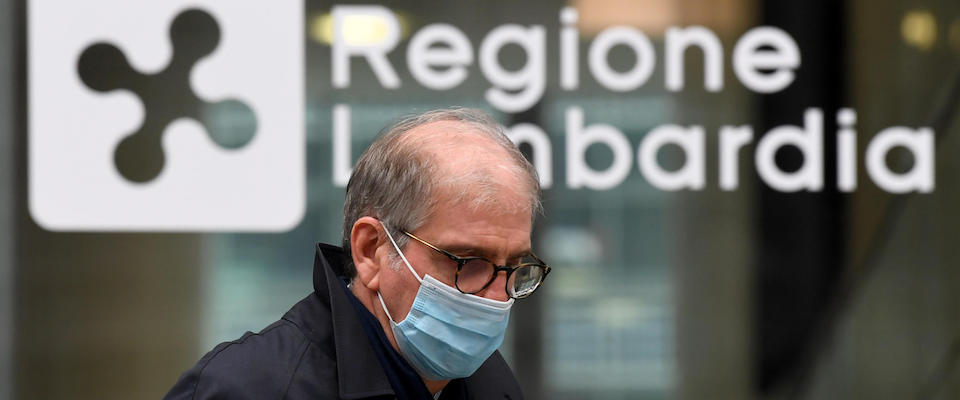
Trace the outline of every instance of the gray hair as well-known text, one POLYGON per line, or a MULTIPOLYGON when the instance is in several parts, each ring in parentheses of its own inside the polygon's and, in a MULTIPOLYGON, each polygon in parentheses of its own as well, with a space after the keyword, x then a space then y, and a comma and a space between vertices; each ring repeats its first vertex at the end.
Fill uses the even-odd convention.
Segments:
MULTIPOLYGON (((466 108, 448 108, 406 117, 386 128, 357 161, 346 189, 342 244, 349 254, 351 233, 354 223, 363 216, 371 216, 380 220, 390 232, 399 247, 403 248, 409 240, 401 231, 413 231, 425 224, 440 199, 441 188, 455 201, 469 200, 472 206, 481 207, 496 201, 492 196, 493 190, 485 190, 496 184, 485 171, 475 171, 464 174, 445 174, 428 149, 432 137, 408 137, 406 133, 422 125, 440 121, 452 121, 463 127, 456 132, 488 139, 507 154, 509 162, 493 166, 510 172, 524 185, 530 200, 528 205, 532 218, 541 211, 540 188, 535 169, 505 133, 504 128, 483 111, 466 108)), ((351 279, 357 274, 351 260, 347 260, 343 273, 351 279)), ((457 148, 448 150, 465 152, 471 149, 457 148)))

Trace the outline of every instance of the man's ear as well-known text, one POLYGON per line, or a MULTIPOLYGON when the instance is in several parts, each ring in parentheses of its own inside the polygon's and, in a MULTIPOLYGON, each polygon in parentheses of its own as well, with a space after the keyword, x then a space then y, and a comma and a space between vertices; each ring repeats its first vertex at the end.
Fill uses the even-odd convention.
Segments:
POLYGON ((379 220, 369 216, 365 216, 358 219, 354 224, 352 229, 350 238, 352 258, 357 272, 357 277, 364 286, 373 291, 379 291, 379 282, 380 264, 377 254, 378 250, 384 243, 382 231, 383 227, 379 220))

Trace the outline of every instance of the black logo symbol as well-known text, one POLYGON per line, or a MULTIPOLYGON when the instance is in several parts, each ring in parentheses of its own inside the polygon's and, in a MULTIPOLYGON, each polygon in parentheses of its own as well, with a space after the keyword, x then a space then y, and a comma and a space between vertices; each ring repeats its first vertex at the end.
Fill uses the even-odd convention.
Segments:
POLYGON ((177 15, 170 28, 170 38, 173 49, 172 59, 165 69, 153 75, 145 75, 132 68, 123 52, 115 46, 107 43, 97 43, 86 48, 80 57, 77 65, 80 78, 91 89, 102 92, 124 89, 134 92, 142 100, 145 110, 144 121, 137 131, 131 133, 120 142, 114 152, 114 161, 119 172, 130 181, 142 183, 156 178, 163 168, 165 157, 161 144, 163 130, 175 119, 185 117, 192 118, 204 126, 214 142, 224 148, 237 149, 249 143, 256 131, 257 123, 255 114, 246 104, 232 99, 211 103, 199 99, 190 88, 189 75, 197 61, 213 52, 220 40, 220 31, 215 19, 209 13, 192 8, 177 15))

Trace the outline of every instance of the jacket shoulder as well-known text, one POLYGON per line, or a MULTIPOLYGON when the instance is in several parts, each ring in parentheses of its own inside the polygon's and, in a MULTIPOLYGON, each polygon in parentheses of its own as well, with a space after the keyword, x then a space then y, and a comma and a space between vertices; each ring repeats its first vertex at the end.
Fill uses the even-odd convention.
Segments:
POLYGON ((296 324, 284 319, 272 324, 258 333, 248 332, 238 339, 230 342, 222 343, 209 352, 192 368, 183 374, 164 399, 204 399, 208 398, 253 399, 279 399, 284 397, 293 379, 304 360, 313 361, 318 357, 316 344, 310 341, 296 324))
POLYGON ((472 397, 478 399, 500 399, 521 400, 524 398, 519 384, 509 366, 499 353, 499 351, 495 351, 481 366, 473 375, 465 379, 465 384, 472 397))

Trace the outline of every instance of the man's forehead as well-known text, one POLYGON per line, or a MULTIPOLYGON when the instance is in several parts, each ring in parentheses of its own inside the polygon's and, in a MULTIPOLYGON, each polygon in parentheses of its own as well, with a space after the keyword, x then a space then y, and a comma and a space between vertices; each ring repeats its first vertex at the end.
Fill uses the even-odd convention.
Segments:
POLYGON ((442 166, 441 176, 434 188, 434 200, 437 208, 465 212, 474 212, 494 218, 515 214, 524 214, 529 218, 533 211, 529 191, 522 180, 509 168, 502 167, 509 161, 495 157, 486 157, 475 154, 470 154, 460 157, 447 153, 438 156, 438 161, 442 166))
POLYGON ((441 189, 437 194, 437 200, 434 204, 434 209, 431 215, 438 214, 442 210, 451 210, 457 213, 475 213, 493 220, 499 219, 505 216, 522 214, 532 221, 532 213, 530 201, 516 190, 506 188, 499 190, 491 190, 487 188, 467 186, 467 190, 461 191, 454 189, 441 189))
POLYGON ((423 228, 430 233, 430 239, 436 240, 436 245, 460 255, 481 255, 488 256, 503 252, 509 256, 521 255, 529 252, 532 227, 529 208, 518 205, 512 208, 488 204, 478 206, 468 201, 456 201, 447 199, 436 204, 435 212, 431 214, 423 228), (497 244, 493 248, 489 244, 497 244))

